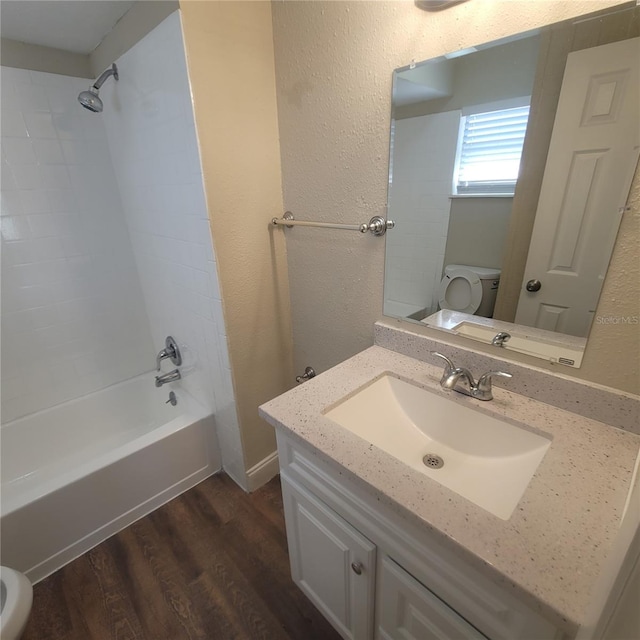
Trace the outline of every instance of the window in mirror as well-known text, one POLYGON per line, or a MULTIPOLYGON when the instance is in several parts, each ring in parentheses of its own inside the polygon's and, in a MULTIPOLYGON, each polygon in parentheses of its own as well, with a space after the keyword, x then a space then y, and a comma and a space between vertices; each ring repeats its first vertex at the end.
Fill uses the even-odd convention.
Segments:
POLYGON ((484 194, 513 195, 518 175, 530 108, 528 104, 524 106, 479 112, 461 116, 460 131, 454 181, 454 195, 480 195, 484 194))

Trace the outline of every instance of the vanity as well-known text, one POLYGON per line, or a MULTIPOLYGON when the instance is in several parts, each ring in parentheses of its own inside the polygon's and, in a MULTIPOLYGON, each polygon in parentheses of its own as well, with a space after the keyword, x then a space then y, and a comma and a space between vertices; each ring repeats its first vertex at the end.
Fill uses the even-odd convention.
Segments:
POLYGON ((261 416, 276 427, 288 541, 293 579, 344 638, 488 638, 495 640, 574 638, 583 624, 592 593, 614 541, 626 506, 640 444, 640 435, 632 432, 638 406, 632 396, 609 397, 612 426, 581 415, 591 411, 589 403, 605 405, 607 390, 540 372, 515 363, 507 363, 432 340, 414 331, 377 323, 375 345, 259 408, 261 416), (496 367, 512 372, 514 377, 493 388, 494 400, 485 402, 440 388, 442 367, 432 353, 434 346, 477 374, 496 367), (517 443, 497 433, 474 439, 473 425, 485 430, 485 422, 514 433, 517 443), (486 478, 480 466, 463 479, 469 460, 456 467, 455 451, 468 454, 485 466, 486 478), (410 429, 401 423, 403 411, 426 437, 403 444, 410 429), (443 453, 444 467, 431 469, 423 455, 443 453), (522 486, 508 504, 490 499, 510 493, 519 481, 522 486), (380 440, 381 424, 389 418, 392 437, 380 440), (449 465, 455 481, 436 479, 449 465), (558 405, 573 402, 580 414, 558 405), (543 387, 561 387, 557 396, 543 387), (398 386, 389 392, 375 385, 398 386), (516 476, 526 466, 525 481, 516 476), (523 394, 510 391, 510 387, 528 390, 523 394), (365 424, 357 433, 358 415, 365 424), (422 401, 428 409, 417 416, 422 401), (461 437, 450 439, 462 427, 461 437), (419 423, 438 423, 434 428, 419 423))

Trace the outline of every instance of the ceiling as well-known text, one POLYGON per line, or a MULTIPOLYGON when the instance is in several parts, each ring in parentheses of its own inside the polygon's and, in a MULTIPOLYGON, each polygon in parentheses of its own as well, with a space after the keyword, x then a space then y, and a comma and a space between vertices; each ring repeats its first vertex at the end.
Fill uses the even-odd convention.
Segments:
POLYGON ((92 52, 120 19, 135 3, 131 0, 2 0, 0 7, 0 30, 2 37, 29 43, 85 54, 92 52))

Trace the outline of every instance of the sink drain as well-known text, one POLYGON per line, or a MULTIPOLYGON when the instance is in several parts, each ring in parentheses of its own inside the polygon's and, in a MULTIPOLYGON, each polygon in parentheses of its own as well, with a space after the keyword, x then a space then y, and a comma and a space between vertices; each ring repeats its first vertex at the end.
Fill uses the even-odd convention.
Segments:
POLYGON ((423 458, 423 463, 428 467, 434 469, 438 469, 443 467, 444 463, 443 459, 439 456, 432 453, 427 453, 423 458))

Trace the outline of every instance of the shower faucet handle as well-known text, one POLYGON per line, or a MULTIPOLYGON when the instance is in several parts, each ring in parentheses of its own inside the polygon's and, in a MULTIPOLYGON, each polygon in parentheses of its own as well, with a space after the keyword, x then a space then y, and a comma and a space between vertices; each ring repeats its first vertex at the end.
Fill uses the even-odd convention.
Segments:
POLYGON ((179 366, 182 364, 182 357, 177 344, 172 336, 168 336, 165 341, 165 348, 158 353, 156 359, 156 370, 161 371, 161 362, 163 359, 170 358, 174 365, 179 366))

